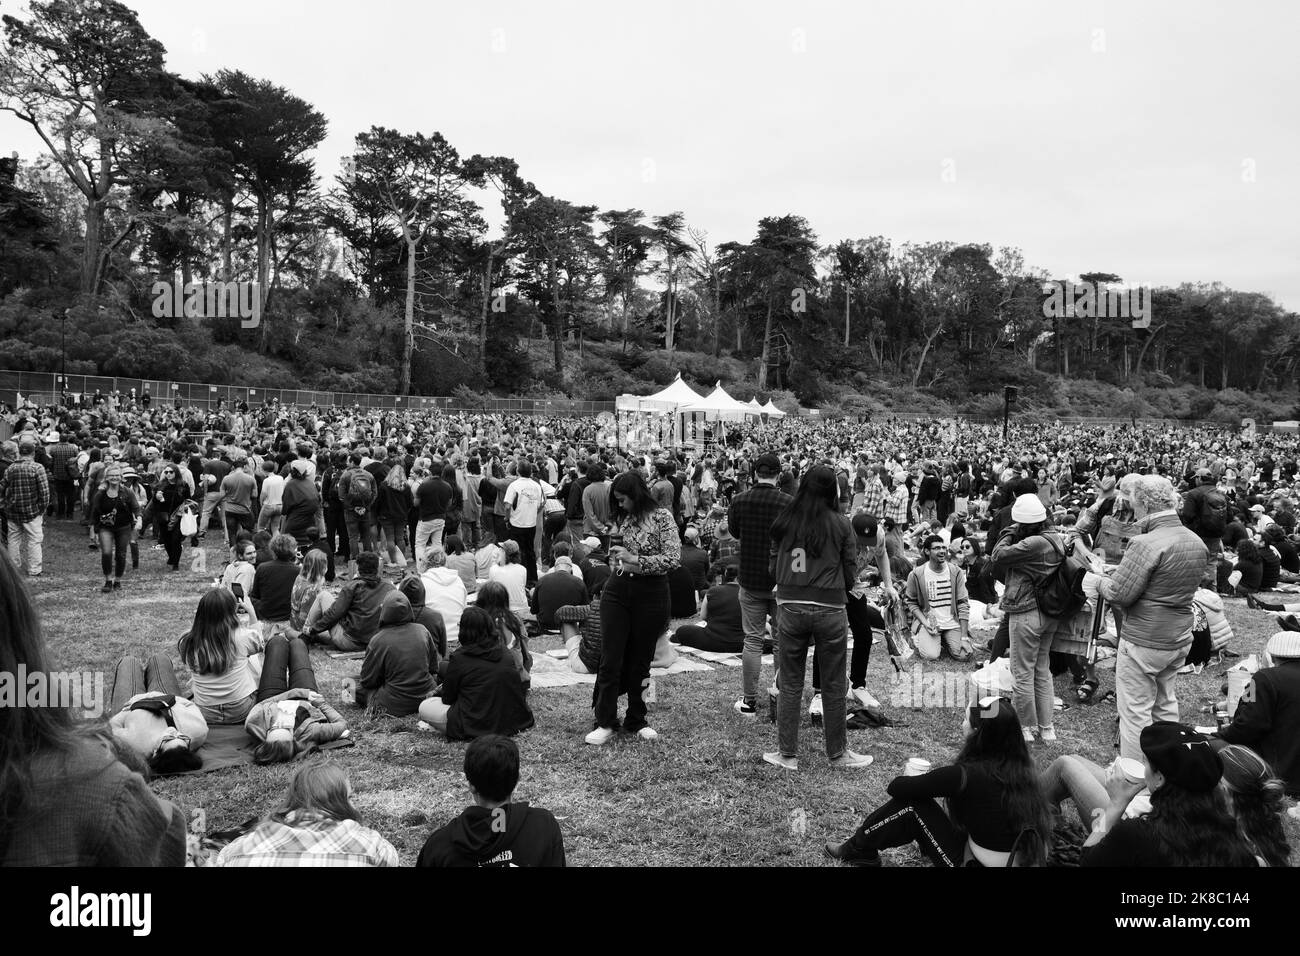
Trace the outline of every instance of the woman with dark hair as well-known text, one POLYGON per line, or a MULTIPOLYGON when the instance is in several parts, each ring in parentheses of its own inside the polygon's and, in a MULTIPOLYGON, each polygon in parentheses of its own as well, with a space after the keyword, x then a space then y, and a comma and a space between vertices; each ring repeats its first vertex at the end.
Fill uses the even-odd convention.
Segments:
POLYGON ((239 605, 231 591, 212 587, 200 598, 191 629, 179 641, 178 648, 181 660, 192 672, 191 686, 192 698, 209 724, 242 724, 255 702, 257 687, 249 662, 249 657, 262 651, 265 645, 250 599, 245 596, 243 605, 249 614, 249 622, 241 621, 238 612, 239 605))
POLYGON ((352 787, 345 771, 336 764, 322 761, 303 765, 292 777, 282 807, 252 830, 228 844, 217 857, 216 865, 224 867, 299 866, 395 867, 399 865, 398 854, 392 845, 377 832, 362 825, 360 815, 352 803, 352 787))
POLYGON ((593 695, 594 728, 584 740, 595 747, 608 743, 620 729, 617 707, 619 695, 628 694, 628 705, 623 729, 649 741, 659 736, 646 721, 647 708, 643 698, 658 638, 668 630, 670 603, 668 573, 680 563, 681 544, 676 522, 669 510, 657 506, 641 476, 625 472, 614 479, 612 486, 610 565, 615 569, 605 585, 600 607, 602 637, 601 658, 593 695))
POLYGON ((379 489, 376 510, 382 545, 386 550, 390 566, 405 568, 407 564, 407 525, 410 511, 414 504, 413 493, 408 484, 402 463, 398 462, 393 463, 379 489))
POLYGON ((302 639, 277 635, 268 642, 257 694, 257 701, 244 722, 247 733, 260 742, 254 751, 254 763, 261 764, 288 762, 301 752, 348 735, 346 720, 319 693, 307 645, 302 639))
POLYGON ((534 717, 528 706, 515 661, 504 649, 495 620, 489 612, 479 607, 467 607, 459 623, 461 647, 451 655, 439 694, 423 701, 418 708, 421 719, 452 740, 468 740, 491 733, 512 736, 534 725, 534 717))
POLYGON ((140 514, 140 505, 136 497, 123 483, 125 468, 115 461, 104 469, 103 482, 90 505, 90 522, 98 538, 104 582, 102 593, 109 593, 120 588, 135 522, 140 514))
POLYGON ((1123 773, 1111 774, 1106 783, 1108 805, 1095 811, 1094 829, 1085 844, 1080 860, 1082 866, 1109 867, 1250 867, 1258 864, 1229 809, 1220 783, 1224 765, 1206 737, 1185 725, 1159 720, 1140 731, 1140 746, 1145 762, 1144 780, 1135 782, 1123 773), (1144 787, 1150 791, 1151 812, 1141 817, 1124 819, 1124 811, 1144 787))
POLYGON ((1257 546, 1253 540, 1245 539, 1237 544, 1237 561, 1235 569, 1241 576, 1236 586, 1236 592, 1238 596, 1245 594, 1253 594, 1259 591, 1261 587, 1263 572, 1263 563, 1257 546))
MULTIPOLYGON (((154 796, 141 774, 122 762, 122 757, 138 762, 128 747, 117 748, 106 724, 80 723, 69 709, 52 706, 4 706, 0 708, 0 866, 183 866, 185 861, 185 818, 177 807, 154 796)), ((0 673, 43 675, 49 670, 46 649, 35 607, 10 558, 0 553, 0 673)))
POLYGON ((823 685, 826 754, 833 767, 856 769, 869 766, 873 759, 847 749, 846 703, 847 691, 846 665, 848 620, 845 605, 857 579, 856 535, 848 518, 839 513, 837 480, 830 466, 816 465, 805 474, 796 494, 772 524, 770 535, 775 553, 775 573, 778 614, 777 663, 779 751, 762 755, 765 761, 788 770, 797 769, 798 735, 809 645, 817 645, 823 685))
POLYGON ((743 649, 744 635, 740 603, 738 578, 739 568, 735 564, 723 567, 721 583, 711 588, 700 605, 701 624, 690 623, 679 626, 672 638, 673 642, 705 651, 728 653, 740 653, 743 649))
POLYGON ((954 764, 919 774, 899 776, 886 788, 891 799, 870 814, 847 842, 837 845, 827 844, 826 852, 834 859, 857 866, 880 866, 879 850, 916 843, 920 851, 938 867, 973 865, 1003 867, 1012 862, 1041 866, 1046 859, 1052 831, 1052 816, 1014 708, 1006 698, 988 697, 967 710, 963 723, 966 738, 954 764), (940 798, 947 799, 947 814, 937 802, 940 798))
POLYGON ((528 649, 525 629, 521 620, 511 608, 510 594, 504 585, 495 581, 489 581, 479 590, 476 602, 477 607, 489 613, 495 622, 502 645, 516 662, 521 680, 527 689, 531 681, 532 657, 528 649))
POLYGON ((968 595, 971 600, 979 601, 990 607, 996 606, 998 600, 992 576, 988 572, 988 559, 983 553, 983 549, 979 541, 969 537, 962 537, 956 555, 956 563, 965 570, 968 595))
POLYGON ((1251 749, 1240 745, 1229 745, 1217 751, 1224 768, 1222 784, 1228 799, 1229 808, 1238 823, 1241 833, 1258 858, 1269 867, 1286 867, 1290 865, 1291 848, 1286 838, 1282 821, 1285 811, 1285 783, 1277 777, 1267 762, 1251 749))
POLYGON ((166 551, 167 565, 171 571, 178 571, 182 552, 183 540, 179 525, 183 506, 192 498, 181 475, 179 465, 169 464, 163 467, 157 487, 154 493, 155 513, 162 515, 160 542, 166 551))

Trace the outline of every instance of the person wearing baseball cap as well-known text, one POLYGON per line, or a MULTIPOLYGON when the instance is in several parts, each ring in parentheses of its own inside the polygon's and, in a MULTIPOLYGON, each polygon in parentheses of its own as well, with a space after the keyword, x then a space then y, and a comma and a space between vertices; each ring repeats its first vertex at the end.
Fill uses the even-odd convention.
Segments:
POLYGON ((1270 764, 1275 772, 1284 782, 1288 795, 1300 799, 1300 632, 1285 630, 1276 633, 1267 641, 1266 654, 1272 664, 1257 671, 1243 693, 1230 724, 1217 731, 1216 740, 1225 744, 1240 744, 1249 747, 1270 764))
POLYGON ((1217 866, 1250 867, 1259 865, 1255 855, 1241 834, 1220 787, 1224 767, 1209 738, 1192 728, 1172 721, 1158 721, 1141 730, 1140 753, 1145 765, 1144 781, 1133 782, 1123 773, 1112 774, 1107 780, 1108 805, 1095 813, 1094 828, 1084 846, 1079 863, 1089 867, 1198 867, 1217 866), (1150 791, 1151 814, 1124 820, 1125 809, 1144 788, 1150 791))
POLYGON ((1060 564, 1066 549, 1066 538, 1048 527, 1045 507, 1036 493, 1021 493, 1011 507, 1012 523, 1001 532, 990 556, 993 571, 1005 574, 1005 589, 1000 605, 1006 617, 1010 644, 1010 659, 1014 685, 1013 701, 1027 741, 1034 741, 1034 727, 1043 743, 1056 741, 1053 723, 1054 693, 1050 662, 1051 646, 1058 633, 1069 629, 1071 621, 1052 618, 1040 612, 1035 587, 1060 564))

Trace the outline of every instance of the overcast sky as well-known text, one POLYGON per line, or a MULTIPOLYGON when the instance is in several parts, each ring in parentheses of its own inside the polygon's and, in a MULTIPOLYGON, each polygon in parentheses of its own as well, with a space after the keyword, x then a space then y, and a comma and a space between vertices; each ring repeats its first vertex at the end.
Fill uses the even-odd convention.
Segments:
MULTIPOLYGON (((357 133, 373 125, 444 134, 463 154, 507 154, 547 194, 605 209, 637 207, 652 215, 680 209, 715 242, 750 239, 760 216, 805 215, 823 243, 882 234, 896 241, 946 240, 1020 246, 1028 263, 1061 277, 1108 270, 1135 284, 1217 280, 1240 289, 1271 293, 1290 309, 1300 309, 1300 57, 1300 5, 1293 2, 944 2, 842 3, 680 0, 654 2, 340 2, 336 0, 133 0, 144 26, 167 47, 169 68, 187 76, 234 67, 285 86, 327 115, 331 132, 318 154, 318 171, 331 181, 357 133)), ((0 113, 0 142, 31 159, 38 145, 11 116, 0 113)))

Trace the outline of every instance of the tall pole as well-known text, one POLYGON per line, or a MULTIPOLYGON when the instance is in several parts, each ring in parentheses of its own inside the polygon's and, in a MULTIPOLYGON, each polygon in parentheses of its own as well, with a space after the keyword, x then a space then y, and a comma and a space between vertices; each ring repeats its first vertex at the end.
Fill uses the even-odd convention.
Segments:
POLYGON ((60 375, 61 379, 60 398, 63 392, 67 390, 68 383, 66 377, 66 325, 69 309, 65 308, 63 311, 61 321, 61 368, 60 375))

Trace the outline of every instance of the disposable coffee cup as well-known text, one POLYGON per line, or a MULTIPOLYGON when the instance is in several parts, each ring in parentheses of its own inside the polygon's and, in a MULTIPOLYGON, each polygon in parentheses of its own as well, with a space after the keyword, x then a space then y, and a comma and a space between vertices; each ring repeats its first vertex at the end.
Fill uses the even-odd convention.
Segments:
POLYGON ((1229 574, 1228 579, 1229 584, 1234 588, 1235 588, 1239 585, 1242 578, 1242 572, 1235 570, 1229 574))
POLYGON ((904 776, 919 776, 928 773, 932 768, 931 761, 918 757, 910 757, 906 763, 904 770, 904 776))
POLYGON ((1145 767, 1142 762, 1133 758, 1119 757, 1114 762, 1115 769, 1124 779, 1133 784, 1143 783, 1145 779, 1145 767))

